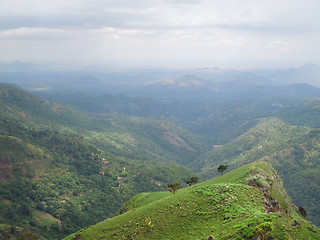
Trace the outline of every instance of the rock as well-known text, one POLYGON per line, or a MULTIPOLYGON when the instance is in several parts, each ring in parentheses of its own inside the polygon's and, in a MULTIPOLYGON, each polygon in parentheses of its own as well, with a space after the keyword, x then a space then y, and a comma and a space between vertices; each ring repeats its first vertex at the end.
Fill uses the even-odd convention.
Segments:
POLYGON ((81 235, 77 235, 73 237, 73 240, 78 240, 82 238, 83 234, 79 234, 81 235))
POLYGON ((315 227, 316 226, 312 226, 312 229, 310 226, 309 228, 312 232, 316 233, 317 231, 315 227))
POLYGON ((278 202, 276 200, 272 199, 271 202, 272 206, 274 207, 278 205, 278 202))
POLYGON ((299 210, 300 214, 304 217, 306 218, 307 217, 307 213, 305 209, 301 206, 300 205, 299 210))
POLYGON ((295 220, 293 226, 301 225, 301 223, 297 220, 295 220))

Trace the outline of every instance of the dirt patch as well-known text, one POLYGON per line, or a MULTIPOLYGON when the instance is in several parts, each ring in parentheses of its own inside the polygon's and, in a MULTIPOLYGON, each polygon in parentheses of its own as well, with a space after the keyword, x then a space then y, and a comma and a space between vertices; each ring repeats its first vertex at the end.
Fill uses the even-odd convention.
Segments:
POLYGON ((9 177, 12 172, 13 165, 10 158, 7 156, 0 158, 0 180, 4 180, 9 178, 9 177))
POLYGON ((188 145, 177 133, 165 132, 163 134, 163 139, 171 144, 176 146, 177 147, 181 147, 187 149, 188 151, 192 151, 192 150, 188 145))
POLYGON ((77 235, 73 237, 73 240, 77 240, 82 238, 83 234, 79 234, 81 235, 77 235))
POLYGON ((26 164, 33 164, 37 167, 33 168, 35 169, 35 174, 34 179, 38 178, 40 173, 44 168, 49 160, 51 159, 48 159, 48 161, 43 160, 45 159, 36 159, 28 161, 21 162, 13 164, 12 163, 10 160, 10 158, 9 157, 7 161, 0 159, 0 180, 2 180, 9 179, 13 172, 12 171, 13 167, 16 166, 23 166, 26 164))
POLYGON ((12 201, 7 199, 3 199, 5 200, 2 200, 2 202, 8 205, 12 205, 12 201))
POLYGON ((51 106, 51 110, 54 112, 56 112, 60 110, 60 106, 58 104, 54 104, 51 106))
POLYGON ((62 222, 58 219, 47 213, 36 210, 34 213, 36 215, 35 218, 36 220, 46 219, 47 220, 54 221, 60 223, 62 222), (39 218, 37 219, 37 215, 39 218), (40 218, 42 219, 39 219, 40 218))

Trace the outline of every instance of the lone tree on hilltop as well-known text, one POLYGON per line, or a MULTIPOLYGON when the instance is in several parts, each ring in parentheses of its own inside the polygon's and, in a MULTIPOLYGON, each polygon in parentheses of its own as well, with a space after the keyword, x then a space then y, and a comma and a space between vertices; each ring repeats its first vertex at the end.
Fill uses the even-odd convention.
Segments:
POLYGON ((190 187, 192 184, 196 184, 198 181, 199 180, 198 177, 194 176, 191 177, 189 177, 186 181, 186 185, 187 183, 190 187))
POLYGON ((223 175, 224 171, 227 170, 228 166, 229 165, 225 165, 221 164, 217 169, 220 174, 223 175))
POLYGON ((179 183, 175 183, 173 184, 168 184, 167 186, 170 192, 172 192, 174 195, 179 188, 180 190, 181 184, 179 183))

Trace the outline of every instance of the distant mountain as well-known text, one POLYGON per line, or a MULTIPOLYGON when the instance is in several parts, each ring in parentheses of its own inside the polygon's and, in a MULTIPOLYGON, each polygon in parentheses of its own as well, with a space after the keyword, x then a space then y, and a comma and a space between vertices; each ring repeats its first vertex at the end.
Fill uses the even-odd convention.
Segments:
POLYGON ((82 77, 74 79, 70 81, 70 84, 74 84, 75 85, 84 87, 89 86, 91 86, 98 87, 98 86, 103 84, 103 81, 97 78, 90 76, 85 76, 87 77, 82 77))
POLYGON ((8 63, 0 63, 0 71, 7 72, 25 71, 29 72, 30 71, 35 70, 35 64, 19 61, 14 61, 16 62, 8 63))
POLYGON ((264 162, 250 164, 211 180, 186 188, 179 190, 174 194, 168 192, 156 193, 145 193, 138 195, 125 204, 122 208, 122 214, 79 231, 65 238, 65 240, 78 239, 99 239, 100 236, 107 239, 240 239, 261 239, 265 238, 274 239, 318 239, 320 235, 319 230, 301 215, 286 193, 281 179, 275 170, 268 164, 264 162))
POLYGON ((307 83, 315 86, 320 87, 320 66, 314 64, 309 63, 299 68, 292 68, 284 70, 281 70, 277 71, 271 75, 269 79, 275 84, 279 84, 284 85, 282 84, 303 83, 307 83))
POLYGON ((141 116, 148 117, 157 116, 155 117, 163 116, 167 116, 171 114, 169 111, 171 109, 165 104, 148 97, 129 97, 122 94, 113 95, 111 94, 104 94, 104 95, 89 97, 85 98, 85 97, 67 102, 70 105, 80 110, 85 111, 90 113, 110 115, 115 114, 120 114, 130 116, 141 116))

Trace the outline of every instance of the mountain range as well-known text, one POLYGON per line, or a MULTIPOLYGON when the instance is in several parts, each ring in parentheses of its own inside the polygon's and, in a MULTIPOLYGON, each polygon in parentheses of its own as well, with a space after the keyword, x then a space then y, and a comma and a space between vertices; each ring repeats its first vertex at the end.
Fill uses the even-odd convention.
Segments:
MULTIPOLYGON (((319 140, 319 102, 320 92, 319 88, 306 84, 275 85, 268 76, 276 76, 276 71, 252 72, 251 73, 217 71, 213 73, 184 71, 179 77, 174 77, 178 72, 158 72, 148 81, 150 73, 100 73, 95 76, 78 72, 26 73, 26 78, 22 79, 21 72, 0 73, 1 78, 11 83, 0 83, 0 175, 1 181, 0 200, 0 237, 6 239, 36 234, 39 239, 60 239, 79 230, 115 216, 117 212, 127 212, 109 221, 115 238, 121 238, 125 229, 137 239, 162 238, 165 229, 174 237, 178 238, 190 232, 198 240, 201 236, 228 239, 238 236, 247 239, 258 237, 256 228, 266 222, 272 227, 271 235, 290 239, 300 239, 303 234, 316 240, 318 230, 299 214, 294 204, 307 210, 307 219, 319 226, 319 186, 319 140), (190 200, 201 195, 224 201, 226 196, 220 196, 215 193, 216 184, 230 185, 234 192, 239 186, 241 198, 228 219, 226 208, 216 216, 226 225, 215 225, 212 221, 216 212, 209 212, 210 204, 199 197, 199 208, 184 212, 185 205, 181 206, 181 213, 189 216, 183 226, 172 224, 182 219, 174 207, 181 201, 179 194, 190 200), (271 195, 283 208, 274 218, 269 214, 264 214, 265 204, 258 203, 259 196, 265 194, 262 186, 250 186, 248 179, 237 175, 243 165, 263 161, 257 165, 247 165, 243 173, 248 172, 255 185, 267 182, 266 174, 279 187, 271 195), (200 181, 209 180, 198 187, 185 188, 174 194, 165 191, 170 183, 180 183, 183 188, 187 186, 186 181, 190 176, 197 176, 200 181), (156 229, 164 210, 157 205, 167 207, 175 213, 171 222, 156 229), (137 227, 121 225, 127 215, 134 215, 141 212, 140 220, 130 219, 138 222, 137 227), (243 222, 235 216, 242 207, 246 213, 253 208, 260 209, 252 212, 252 216, 261 216, 253 219, 248 214, 243 222), (237 170, 230 175, 226 174, 219 178, 217 169, 221 164, 228 165, 228 171, 237 170), (254 188, 257 194, 256 205, 249 206, 248 195, 254 188), (155 230, 147 228, 145 218, 150 218, 155 230), (142 209, 148 209, 156 215, 148 217, 142 209), (282 178, 289 195, 287 196, 279 176, 282 178), (207 229, 199 226, 208 219, 207 229), (126 83, 128 77, 135 79, 131 84, 126 83), (283 206, 290 206, 289 214, 284 210, 283 206), (52 80, 39 80, 40 75, 52 80), (108 76, 104 81, 100 76, 108 76), (278 195, 286 196, 282 200, 278 195)), ((72 237, 82 235, 84 239, 105 234, 96 229, 94 233, 83 229, 72 237)), ((312 69, 318 66, 310 65, 312 69)))

